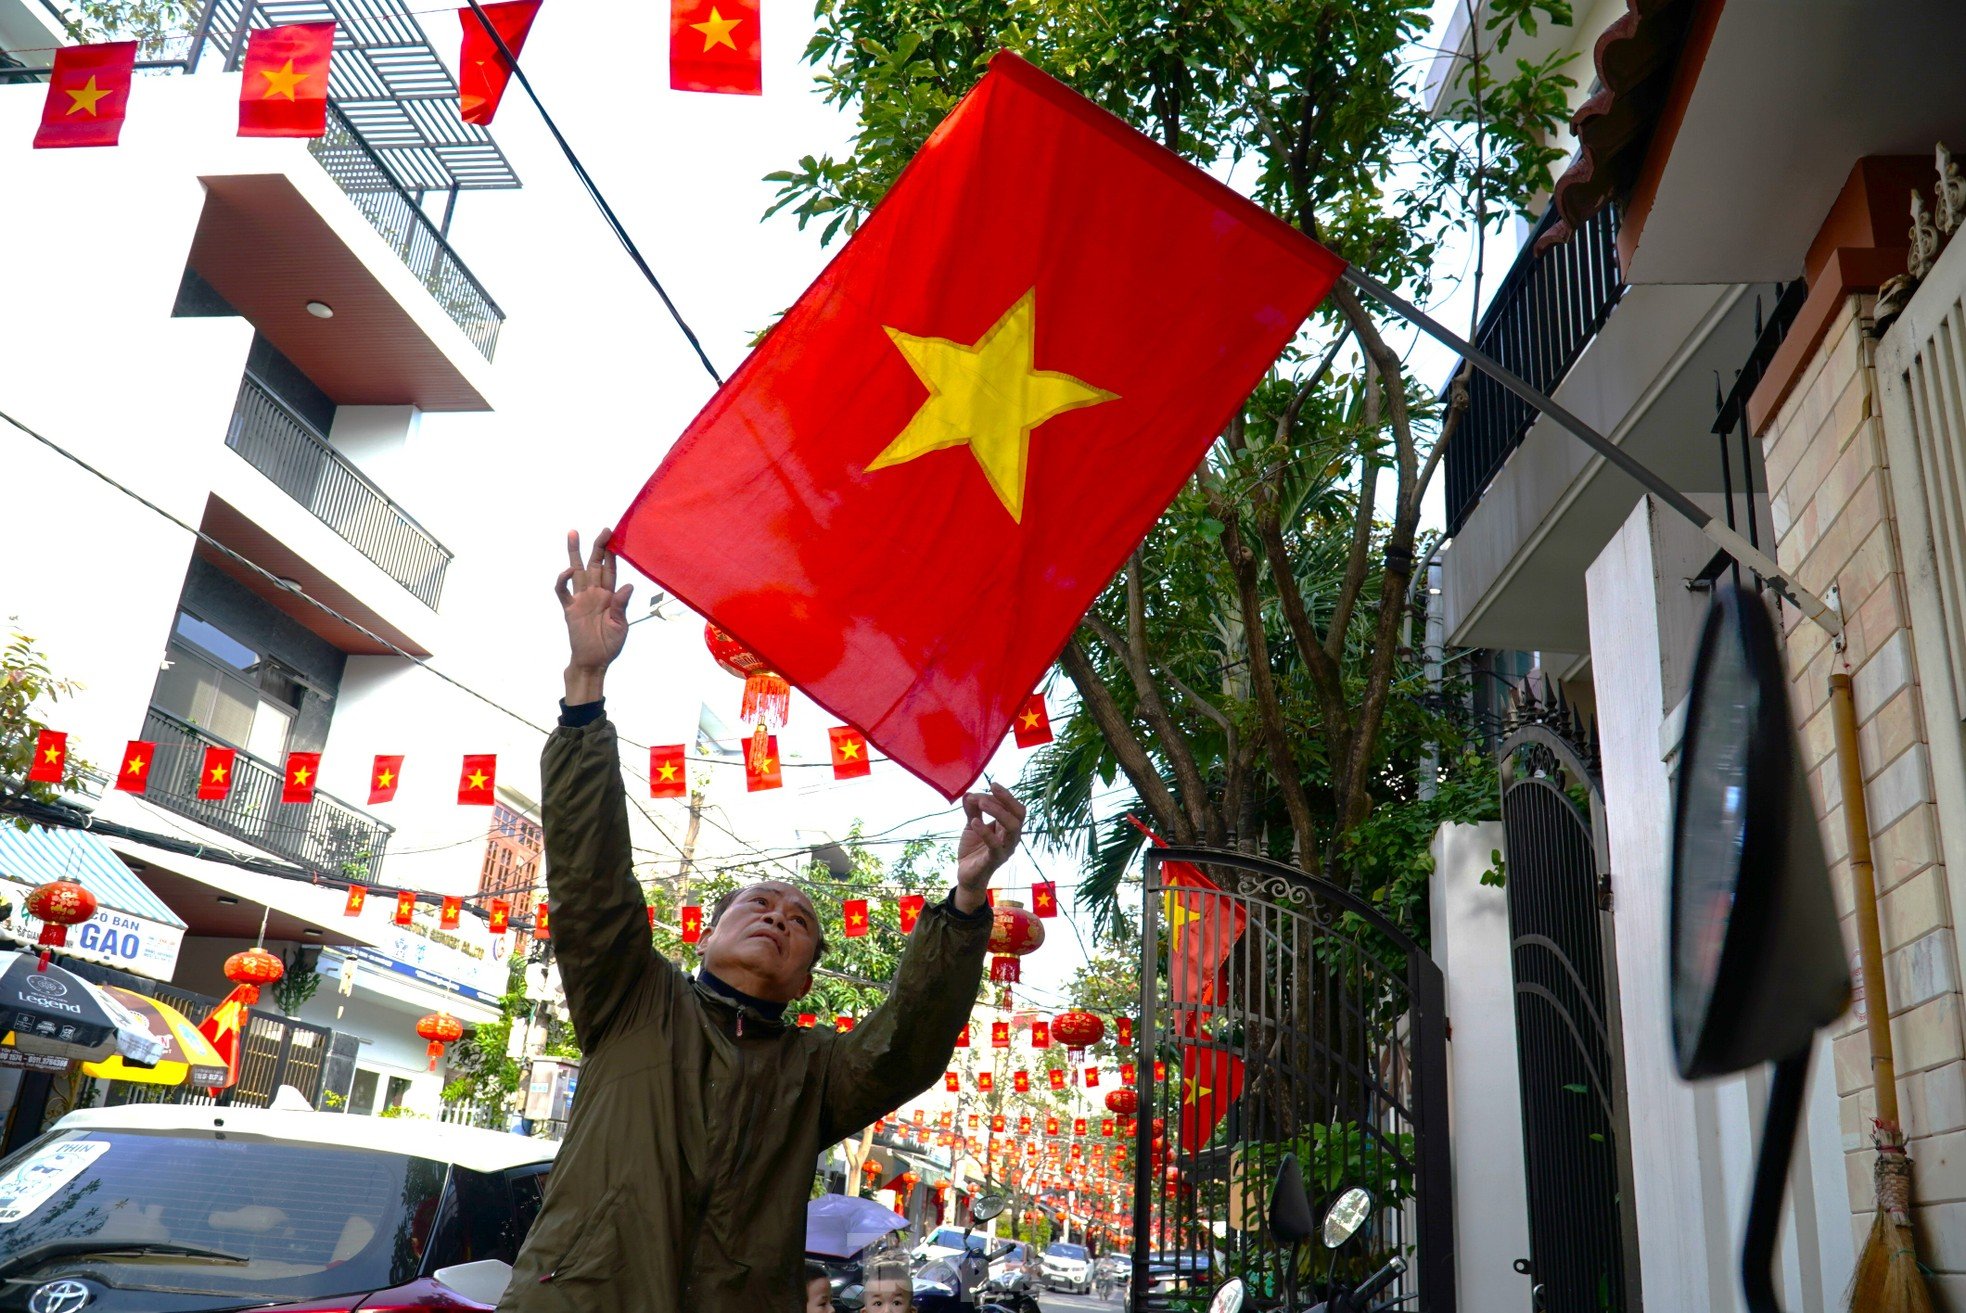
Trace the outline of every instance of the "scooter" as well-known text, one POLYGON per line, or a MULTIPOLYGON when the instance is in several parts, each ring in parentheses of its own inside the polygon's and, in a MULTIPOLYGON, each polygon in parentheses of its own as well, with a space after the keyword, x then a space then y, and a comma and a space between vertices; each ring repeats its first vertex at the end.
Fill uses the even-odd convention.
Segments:
POLYGON ((1035 1301, 1024 1311, 983 1298, 992 1283, 988 1266, 1014 1250, 1008 1242, 985 1255, 969 1250, 966 1244, 976 1222, 988 1222, 1003 1212, 1009 1202, 1006 1196, 993 1193, 979 1194, 971 1208, 971 1224, 964 1229, 965 1252, 959 1259, 938 1259, 923 1266, 914 1276, 914 1302, 916 1313, 1036 1313, 1035 1301))
POLYGON ((1042 1313, 1034 1293, 1034 1283, 1026 1271, 1015 1270, 990 1278, 981 1289, 987 1300, 1008 1309, 1013 1313, 1042 1313))
MULTIPOLYGON (((1283 1313, 1296 1313, 1302 1306, 1298 1303, 1297 1270, 1302 1247, 1315 1234, 1333 1254, 1354 1237, 1372 1213, 1372 1195, 1361 1187, 1348 1190, 1329 1206, 1321 1224, 1315 1224, 1296 1157, 1285 1155, 1271 1193, 1268 1223, 1272 1238, 1290 1249, 1284 1272, 1283 1313)), ((1401 1295, 1376 1306, 1371 1302, 1407 1269, 1405 1258, 1395 1255, 1379 1270, 1352 1288, 1327 1281, 1326 1300, 1310 1307, 1305 1313, 1389 1313, 1405 1299, 1401 1295)), ((1242 1281, 1235 1278, 1219 1288, 1209 1304, 1210 1313, 1241 1313, 1247 1295, 1242 1281)))

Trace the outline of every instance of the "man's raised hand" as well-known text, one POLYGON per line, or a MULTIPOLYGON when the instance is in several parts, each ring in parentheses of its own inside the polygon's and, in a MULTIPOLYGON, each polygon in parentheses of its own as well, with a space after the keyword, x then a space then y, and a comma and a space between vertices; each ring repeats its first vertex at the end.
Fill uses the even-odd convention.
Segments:
POLYGON ((570 706, 595 701, 602 696, 605 671, 622 650, 627 634, 626 608, 634 585, 616 586, 616 559, 609 547, 612 529, 603 529, 597 534, 589 557, 583 565, 578 531, 569 531, 567 543, 569 565, 557 578, 555 587, 568 631, 570 658, 565 672, 566 700, 570 706))
POLYGON ((992 782, 988 793, 967 793, 962 800, 966 823, 958 845, 957 885, 953 898, 958 911, 972 912, 986 904, 990 878, 1009 858, 1019 843, 1027 809, 1008 789, 992 782))

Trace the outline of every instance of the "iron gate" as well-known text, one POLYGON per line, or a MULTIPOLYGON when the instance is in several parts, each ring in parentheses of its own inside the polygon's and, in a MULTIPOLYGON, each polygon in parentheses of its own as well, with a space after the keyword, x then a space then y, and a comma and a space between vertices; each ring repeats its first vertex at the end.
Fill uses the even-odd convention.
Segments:
POLYGON ((1641 1307, 1611 914, 1611 895, 1601 785, 1574 718, 1559 701, 1543 707, 1526 699, 1522 709, 1545 722, 1520 725, 1501 747, 1501 785, 1530 1245, 1533 1308, 1551 1313, 1634 1313, 1641 1307))
POLYGON ((1333 1277, 1356 1281, 1397 1254, 1409 1268, 1380 1298, 1406 1297, 1400 1308, 1425 1313, 1453 1313, 1455 1302, 1445 1055, 1444 996, 1439 968, 1414 942, 1366 902, 1327 881, 1274 861, 1212 849, 1150 849, 1144 880, 1142 974, 1135 1058, 1141 1097, 1134 1142, 1133 1310, 1185 1307, 1233 1277, 1243 1279, 1252 1307, 1274 1307, 1289 1257, 1267 1234, 1268 1191, 1284 1155, 1295 1154, 1318 1214, 1344 1189, 1363 1185, 1375 1196, 1371 1218, 1356 1240, 1336 1253, 1304 1253, 1297 1290, 1304 1304, 1316 1303, 1333 1277))

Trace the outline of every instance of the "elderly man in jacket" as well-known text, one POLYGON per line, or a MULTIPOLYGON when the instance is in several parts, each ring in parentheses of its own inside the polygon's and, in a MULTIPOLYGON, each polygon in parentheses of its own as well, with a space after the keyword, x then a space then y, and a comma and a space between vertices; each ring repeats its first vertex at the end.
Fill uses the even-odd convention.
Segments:
POLYGON ((654 951, 636 879, 615 733, 602 708, 604 674, 626 640, 629 586, 618 588, 606 530, 583 563, 577 534, 569 536, 569 567, 556 582, 571 645, 561 722, 543 752, 544 831, 553 940, 575 1032, 585 1053, 579 1092, 540 1214, 517 1260, 501 1313, 768 1313, 800 1307, 805 1208, 818 1152, 919 1093, 941 1074, 977 996, 990 926, 987 884, 1016 846, 1026 810, 1002 787, 966 797, 955 884, 946 900, 924 911, 908 941, 887 1000, 850 1033, 786 1024, 785 1007, 808 991, 824 937, 812 903, 793 885, 772 881, 747 886, 722 903, 700 946, 704 966, 692 980, 654 951))

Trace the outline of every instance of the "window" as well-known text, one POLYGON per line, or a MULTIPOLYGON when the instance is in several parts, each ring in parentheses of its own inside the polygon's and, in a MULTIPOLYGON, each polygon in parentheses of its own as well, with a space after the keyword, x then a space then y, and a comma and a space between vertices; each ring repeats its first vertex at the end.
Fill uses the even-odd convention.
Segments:
POLYGON ((387 1093, 384 1104, 385 1109, 400 1109, 411 1087, 411 1082, 408 1078, 397 1076, 388 1077, 387 1093))
POLYGON ((375 1103, 379 1079, 378 1072, 358 1068, 351 1089, 348 1104, 348 1112, 358 1115, 370 1115, 376 1111, 375 1103))
POLYGON ((520 1171, 510 1178, 514 1208, 516 1213, 521 1241, 530 1229, 541 1209, 550 1169, 520 1171))
POLYGON ((543 847, 542 831, 539 825, 503 803, 494 804, 478 892, 482 896, 496 897, 508 901, 514 919, 521 919, 530 913, 535 899, 543 847))
POLYGON ((266 761, 282 761, 299 704, 300 688, 259 653, 216 626, 186 611, 179 612, 151 701, 162 710, 266 761))

